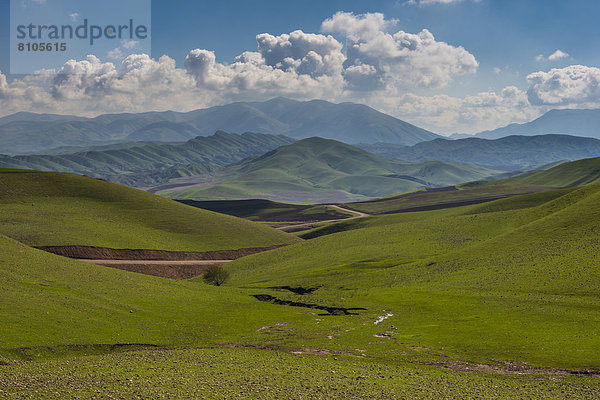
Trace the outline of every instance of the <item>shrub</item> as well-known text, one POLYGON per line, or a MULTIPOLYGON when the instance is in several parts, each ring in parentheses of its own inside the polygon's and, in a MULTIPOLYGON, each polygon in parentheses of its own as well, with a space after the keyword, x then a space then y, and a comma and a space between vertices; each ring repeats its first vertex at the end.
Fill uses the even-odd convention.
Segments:
POLYGON ((224 268, 220 266, 215 265, 209 267, 206 271, 203 276, 203 280, 208 284, 219 286, 223 284, 228 278, 229 274, 224 268))

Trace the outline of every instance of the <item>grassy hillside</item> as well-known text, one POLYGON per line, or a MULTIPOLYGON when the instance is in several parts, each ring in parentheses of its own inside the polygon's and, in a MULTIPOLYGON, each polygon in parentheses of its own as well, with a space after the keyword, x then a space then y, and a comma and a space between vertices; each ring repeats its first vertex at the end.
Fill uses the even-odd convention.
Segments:
MULTIPOLYGON (((263 324, 287 317, 284 309, 272 309, 235 289, 219 289, 213 286, 165 279, 127 272, 68 259, 37 250, 0 235, 0 280, 3 290, 0 307, 3 322, 0 327, 0 353, 12 358, 25 355, 6 350, 24 346, 56 346, 72 344, 87 345, 81 352, 104 353, 101 344, 134 343, 165 346, 176 345, 195 345, 226 341, 239 335, 250 335, 263 324)), ((51 349, 37 349, 28 356, 36 358, 44 355, 35 353, 41 351, 51 355, 51 349)), ((300 314, 299 320, 307 319, 300 314)))
POLYGON ((495 171, 472 165, 460 165, 435 161, 413 164, 402 163, 385 160, 352 146, 335 141, 319 138, 309 138, 280 148, 229 167, 216 176, 194 178, 180 182, 177 186, 158 187, 153 190, 175 199, 256 198, 264 198, 281 201, 304 202, 342 202, 384 196, 428 186, 443 186, 491 176, 495 171))
POLYGON ((439 189, 421 190, 374 200, 344 204, 344 207, 372 214, 388 214, 392 213, 424 211, 465 206, 509 197, 553 189, 553 186, 543 186, 508 184, 495 184, 484 180, 484 184, 471 187, 467 184, 456 187, 448 187, 439 189))
MULTIPOLYGON (((468 207, 353 219, 353 230, 332 234, 237 260, 225 265, 232 278, 224 287, 208 286, 200 279, 172 281, 79 262, 36 250, 0 234, 0 319, 0 395, 17 396, 36 390, 48 398, 87 396, 102 385, 123 397, 142 395, 155 397, 161 387, 177 398, 202 388, 207 397, 260 394, 266 398, 281 398, 290 393, 353 397, 452 397, 457 393, 483 397, 595 398, 598 392, 600 309, 600 277, 596 257, 600 211, 600 183, 577 189, 531 194, 468 207), (178 350, 146 349, 155 345, 178 350), (340 312, 354 307, 356 315, 340 312), (218 379, 205 380, 212 372, 218 379)), ((61 196, 64 210, 84 206, 73 219, 93 227, 99 235, 112 230, 110 219, 124 227, 133 222, 125 216, 144 214, 136 223, 136 236, 144 237, 154 222, 171 223, 174 214, 178 229, 213 228, 188 212, 218 221, 222 233, 233 220, 238 231, 250 226, 255 237, 256 225, 178 204, 164 220, 150 218, 148 211, 172 202, 141 192, 90 179, 59 174, 5 171, 0 174, 3 218, 5 208, 15 220, 29 208, 61 196), (129 213, 114 213, 116 207, 129 213)), ((34 217, 57 229, 57 237, 68 233, 56 206, 34 217)), ((77 234, 84 238, 90 231, 80 230, 77 234)))
POLYGON ((286 248, 237 260, 226 266, 232 274, 231 285, 261 287, 282 286, 320 287, 310 299, 365 307, 389 316, 381 326, 360 327, 353 324, 345 327, 351 331, 338 334, 348 342, 383 331, 379 344, 395 341, 409 348, 421 348, 424 353, 439 353, 476 360, 500 360, 525 361, 538 365, 600 367, 594 349, 600 346, 600 338, 594 334, 600 327, 600 306, 596 300, 600 292, 600 275, 596 267, 597 223, 600 213, 600 185, 596 184, 566 193, 554 199, 542 193, 524 204, 518 197, 501 201, 496 211, 493 203, 457 209, 378 217, 375 223, 360 229, 328 235, 286 248))
POLYGON ((259 224, 191 207, 144 192, 88 177, 57 173, 49 173, 14 170, 0 170, 0 233, 29 245, 38 246, 63 245, 84 245, 117 248, 138 248, 172 250, 205 251, 267 246, 292 242, 294 237, 259 224))
POLYGON ((452 187, 423 191, 418 191, 372 200, 345 204, 344 206, 351 209, 373 214, 422 211, 454 207, 485 202, 501 198, 562 188, 572 188, 594 183, 600 179, 600 158, 592 158, 567 163, 563 163, 548 169, 524 174, 508 178, 469 182, 452 187))
POLYGON ((353 399, 433 399, 477 398, 496 399, 591 399, 600 396, 597 377, 569 376, 565 373, 548 374, 475 372, 476 366, 465 366, 471 370, 457 371, 437 367, 400 363, 384 363, 366 358, 345 356, 338 354, 290 354, 270 350, 246 348, 240 349, 226 348, 221 349, 157 350, 115 354, 99 357, 81 357, 0 367, 0 385, 11 399, 27 398, 27 394, 33 393, 46 399, 93 398, 104 392, 97 387, 109 387, 111 396, 126 398, 212 398, 275 399, 299 398, 330 399, 336 398, 353 399))
POLYGON ((577 187, 597 182, 600 178, 600 158, 590 158, 562 164, 555 167, 542 171, 535 172, 493 182, 474 182, 461 185, 461 187, 467 188, 487 186, 497 184, 522 185, 535 185, 559 187, 577 187))

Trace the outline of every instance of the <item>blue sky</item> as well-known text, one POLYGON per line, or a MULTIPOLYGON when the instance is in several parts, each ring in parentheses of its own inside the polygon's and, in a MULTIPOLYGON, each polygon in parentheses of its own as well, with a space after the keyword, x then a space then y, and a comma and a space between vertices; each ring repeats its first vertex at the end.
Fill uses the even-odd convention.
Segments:
POLYGON ((591 0, 483 0, 478 2, 467 0, 453 4, 443 4, 424 6, 407 6, 404 1, 386 0, 341 0, 285 2, 275 0, 261 1, 165 1, 153 0, 153 55, 168 54, 180 62, 190 49, 200 47, 214 50, 219 61, 230 62, 240 53, 256 47, 255 35, 264 32, 279 34, 301 29, 306 32, 319 32, 321 22, 338 11, 351 11, 355 13, 378 12, 399 20, 397 27, 408 32, 417 32, 424 28, 429 29, 437 39, 456 45, 461 45, 475 55, 480 63, 480 77, 463 82, 468 88, 454 88, 458 91, 496 89, 515 83, 514 74, 520 73, 523 86, 525 75, 548 66, 567 65, 573 62, 591 65, 600 65, 598 16, 600 16, 600 2, 591 0), (574 58, 556 63, 535 61, 535 57, 540 54, 548 55, 561 48, 574 58), (494 68, 506 69, 507 74, 493 74, 494 68))
MULTIPOLYGON (((600 51, 600 29, 596 21, 600 11, 600 2, 592 0, 412 0, 374 0, 370 1, 342 0, 287 2, 268 0, 244 1, 234 0, 216 1, 152 0, 152 54, 124 60, 108 56, 105 48, 95 52, 93 57, 74 60, 68 70, 81 72, 80 76, 58 81, 49 76, 8 76, 9 0, 0 0, 0 110, 2 114, 22 110, 96 115, 103 112, 160 110, 165 109, 187 110, 239 100, 261 100, 278 95, 301 99, 324 98, 328 100, 361 102, 400 118, 440 133, 473 132, 532 119, 553 108, 600 108, 600 51), (345 46, 347 38, 352 38, 356 50, 352 55, 345 46), (257 46, 257 35, 264 33, 262 47, 257 46), (286 36, 297 30, 303 31, 296 39, 286 36), (2 75, 8 80, 2 96, 2 75)), ((19 0, 52 8, 52 3, 72 0, 19 0)))

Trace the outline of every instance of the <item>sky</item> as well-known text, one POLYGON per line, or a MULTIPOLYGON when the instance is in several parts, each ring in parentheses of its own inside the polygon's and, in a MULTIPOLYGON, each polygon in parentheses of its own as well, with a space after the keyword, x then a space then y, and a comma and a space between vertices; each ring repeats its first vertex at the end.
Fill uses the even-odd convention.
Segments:
MULTIPOLYGON (((47 60, 47 67, 27 75, 10 74, 10 0, 0 0, 0 116, 22 111, 93 115, 110 112, 167 110, 184 111, 238 101, 254 101, 283 96, 300 100, 323 99, 335 102, 360 102, 406 121, 440 134, 472 133, 531 120, 554 108, 600 108, 600 27, 596 20, 600 12, 600 2, 593 0, 355 0, 251 1, 230 0, 216 1, 151 0, 151 52, 138 43, 124 41, 88 48, 89 52, 76 54, 72 60, 47 60)), ((48 16, 64 9, 65 14, 85 15, 85 10, 67 10, 63 3, 74 0, 12 0, 48 16)), ((136 16, 135 11, 104 7, 115 12, 115 19, 136 16)))

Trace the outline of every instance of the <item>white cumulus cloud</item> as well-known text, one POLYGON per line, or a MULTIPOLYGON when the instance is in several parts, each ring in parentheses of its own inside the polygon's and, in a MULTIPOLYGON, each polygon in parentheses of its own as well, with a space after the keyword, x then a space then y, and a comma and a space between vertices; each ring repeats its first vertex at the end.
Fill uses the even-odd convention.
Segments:
POLYGON ((560 50, 561 49, 558 49, 548 57, 548 60, 553 61, 554 61, 569 57, 569 54, 560 50))
POLYGON ((527 76, 527 80, 529 84, 528 97, 530 102, 535 105, 546 105, 565 106, 569 105, 586 107, 591 106, 596 106, 600 104, 600 69, 595 67, 591 67, 580 65, 572 65, 567 67, 558 69, 552 69, 547 72, 541 71, 533 73, 527 76))
POLYGON ((453 132, 470 133, 476 133, 485 130, 499 127, 516 122, 527 122, 540 115, 540 110, 530 105, 525 92, 513 86, 509 86, 498 92, 483 92, 461 98, 446 95, 423 96, 412 94, 407 94, 397 97, 380 98, 371 103, 380 109, 407 121, 435 132, 448 134, 453 132))
POLYGON ((557 49, 557 50, 547 57, 543 54, 540 54, 536 56, 536 61, 557 61, 566 58, 570 57, 571 56, 567 53, 559 49, 557 49))
POLYGON ((0 72, 0 116, 20 111, 26 111, 93 115, 110 112, 140 112, 152 110, 173 110, 184 111, 236 101, 263 100, 277 96, 286 96, 302 100, 318 98, 337 102, 348 101, 360 102, 439 133, 466 132, 471 133, 512 123, 529 121, 552 107, 600 107, 600 69, 579 65, 536 72, 527 76, 528 89, 509 86, 501 90, 478 93, 461 98, 442 94, 426 96, 424 88, 442 88, 450 84, 456 77, 476 73, 479 63, 466 49, 437 40, 429 30, 411 33, 396 29, 397 22, 377 13, 358 15, 340 12, 322 22, 322 33, 308 33, 298 30, 279 35, 263 33, 256 36, 256 48, 242 53, 230 63, 220 62, 216 54, 208 49, 191 49, 180 68, 168 55, 155 59, 145 54, 129 54, 138 44, 125 42, 110 52, 112 63, 91 54, 83 60, 69 60, 57 71, 43 70, 31 75, 10 80, 0 72), (347 39, 345 48, 338 35, 347 39))
POLYGON ((416 86, 434 88, 442 88, 448 85, 456 76, 476 73, 479 64, 475 57, 461 46, 456 47, 436 40, 433 34, 425 29, 415 35, 401 30, 390 34, 384 30, 394 25, 396 21, 386 21, 382 14, 371 14, 355 15, 353 13, 339 12, 322 23, 322 30, 326 32, 346 34, 346 59, 343 66, 347 72, 346 77, 351 88, 358 90, 395 89, 403 89, 416 86))

